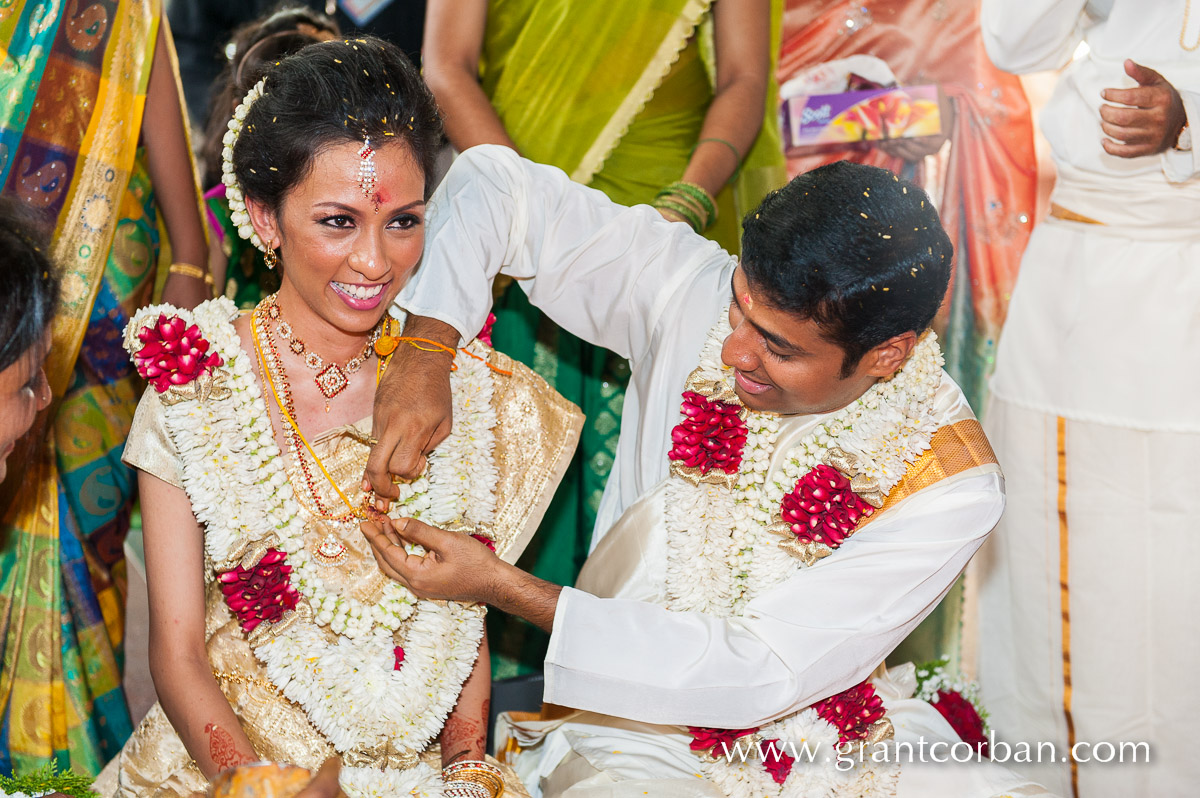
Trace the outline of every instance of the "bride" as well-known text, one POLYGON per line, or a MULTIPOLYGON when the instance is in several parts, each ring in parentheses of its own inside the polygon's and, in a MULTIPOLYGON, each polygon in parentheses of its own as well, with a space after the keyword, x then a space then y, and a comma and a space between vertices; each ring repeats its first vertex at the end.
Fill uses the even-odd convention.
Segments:
POLYGON ((139 313, 126 331, 126 346, 148 384, 124 456, 139 472, 151 614, 151 666, 160 701, 96 784, 103 796, 192 796, 225 768, 266 758, 315 768, 331 754, 343 758, 342 787, 350 795, 494 796, 505 786, 499 769, 483 759, 490 677, 481 605, 420 600, 381 574, 358 525, 377 511, 362 487, 377 380, 397 346, 412 346, 456 364, 450 378, 456 427, 390 512, 457 529, 513 561, 536 526, 578 440, 579 412, 523 367, 475 340, 459 351, 403 335, 386 310, 421 258, 433 159, 443 136, 436 106, 411 63, 391 44, 367 38, 316 44, 274 66, 239 105, 225 140, 224 173, 234 221, 281 274, 281 289, 243 316, 223 297, 189 311, 159 305, 139 313))

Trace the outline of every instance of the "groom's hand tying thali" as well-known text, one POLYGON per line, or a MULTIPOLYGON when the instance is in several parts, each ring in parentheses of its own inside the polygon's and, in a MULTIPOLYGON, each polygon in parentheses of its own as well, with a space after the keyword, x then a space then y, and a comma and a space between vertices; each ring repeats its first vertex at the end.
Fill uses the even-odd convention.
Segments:
POLYGON ((362 490, 375 492, 377 509, 385 511, 390 501, 400 495, 393 478, 412 481, 425 471, 427 455, 450 434, 452 421, 451 391, 449 377, 453 361, 451 355, 460 337, 453 327, 437 320, 414 316, 409 319, 402 335, 407 338, 443 343, 443 351, 428 345, 410 346, 406 340, 396 344, 388 366, 380 380, 375 394, 372 430, 376 440, 367 462, 362 490))
POLYGON ((389 518, 381 516, 360 525, 372 548, 377 562, 384 574, 402 583, 420 598, 486 603, 523 618, 549 632, 552 628, 561 586, 540 579, 500 559, 484 544, 463 533, 442 530, 413 519, 402 519, 394 524, 389 518), (425 555, 409 554, 405 547, 406 543, 418 544, 425 549, 425 555))

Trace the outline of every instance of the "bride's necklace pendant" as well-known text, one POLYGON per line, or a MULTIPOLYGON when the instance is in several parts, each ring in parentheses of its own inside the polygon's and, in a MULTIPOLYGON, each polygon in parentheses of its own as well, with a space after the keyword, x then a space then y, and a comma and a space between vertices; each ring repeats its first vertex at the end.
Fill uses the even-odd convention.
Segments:
POLYGON ((348 558, 348 549, 344 542, 331 532, 325 536, 312 554, 314 560, 324 566, 332 567, 344 564, 348 558))
POLYGON ((350 375, 358 372, 373 353, 374 345, 382 330, 382 326, 376 327, 366 344, 362 352, 349 360, 344 367, 332 362, 327 363, 319 354, 307 348, 305 344, 295 336, 291 325, 283 319, 278 305, 273 296, 265 299, 267 315, 275 322, 279 336, 286 341, 291 352, 303 358, 305 366, 317 372, 314 382, 325 399, 325 413, 330 412, 330 401, 349 387, 350 375))
POLYGON ((330 363, 317 373, 314 380, 319 390, 326 400, 326 412, 330 411, 328 402, 347 388, 349 384, 348 375, 335 363, 330 363))

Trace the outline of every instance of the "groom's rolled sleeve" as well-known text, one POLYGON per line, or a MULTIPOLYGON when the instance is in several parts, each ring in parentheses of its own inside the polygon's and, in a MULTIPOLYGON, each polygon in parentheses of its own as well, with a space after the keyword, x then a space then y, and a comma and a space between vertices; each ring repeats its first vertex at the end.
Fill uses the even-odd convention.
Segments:
POLYGON ((834 553, 750 602, 744 617, 722 618, 697 612, 673 612, 649 602, 599 598, 574 589, 564 589, 558 603, 546 667, 546 702, 647 722, 744 729, 769 722, 861 682, 941 600, 1001 516, 1004 503, 1002 476, 985 472, 921 491, 859 532, 834 553))

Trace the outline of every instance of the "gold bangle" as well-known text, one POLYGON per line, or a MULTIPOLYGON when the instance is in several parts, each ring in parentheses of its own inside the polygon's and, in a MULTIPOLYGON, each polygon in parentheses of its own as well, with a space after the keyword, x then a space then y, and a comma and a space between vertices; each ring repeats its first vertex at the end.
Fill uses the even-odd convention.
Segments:
POLYGON ((445 781, 481 785, 496 798, 503 795, 505 787, 501 769, 485 761, 471 760, 463 760, 447 766, 443 768, 442 774, 445 781))
POLYGON ((168 269, 168 274, 178 275, 194 279, 201 280, 211 287, 214 283, 213 277, 209 271, 193 264, 177 262, 178 263, 171 263, 168 269))

